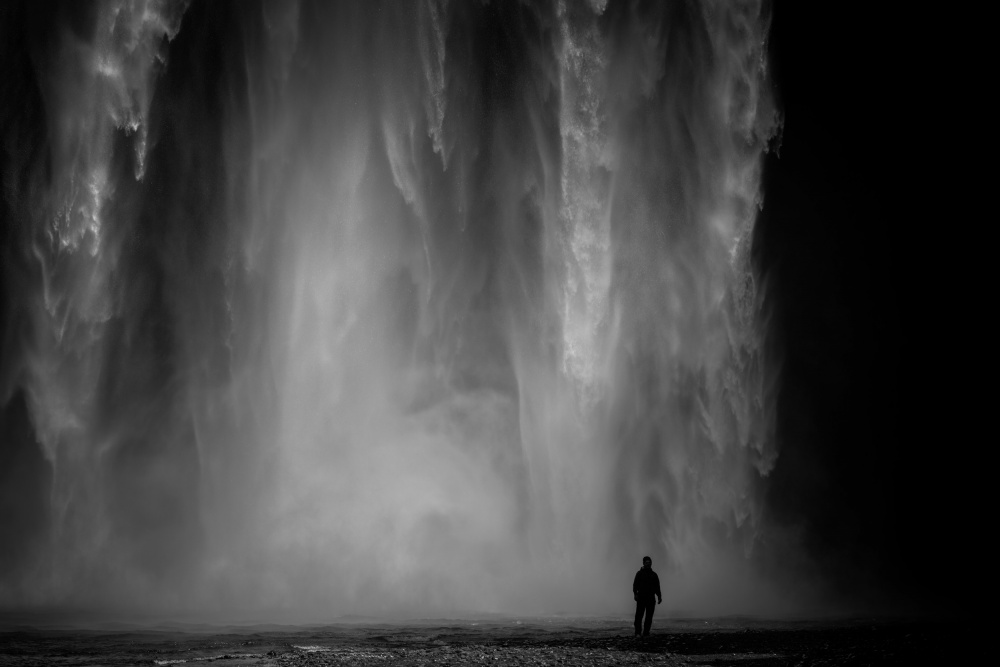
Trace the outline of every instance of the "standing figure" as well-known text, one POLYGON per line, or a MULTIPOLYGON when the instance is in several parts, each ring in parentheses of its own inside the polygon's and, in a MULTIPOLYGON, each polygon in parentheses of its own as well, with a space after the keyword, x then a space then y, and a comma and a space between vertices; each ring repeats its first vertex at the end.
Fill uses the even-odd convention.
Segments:
POLYGON ((643 567, 636 573, 633 583, 633 590, 636 607, 634 627, 635 627, 635 636, 639 637, 641 629, 643 637, 649 636, 655 605, 662 602, 662 597, 658 575, 651 568, 652 561, 650 557, 643 557, 643 567), (646 619, 643 624, 643 615, 646 619))

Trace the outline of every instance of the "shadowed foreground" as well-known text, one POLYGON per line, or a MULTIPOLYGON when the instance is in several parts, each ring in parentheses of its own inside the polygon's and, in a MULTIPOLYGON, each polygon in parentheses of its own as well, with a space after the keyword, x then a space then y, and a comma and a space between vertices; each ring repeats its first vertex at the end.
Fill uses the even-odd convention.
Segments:
POLYGON ((781 622, 740 619, 654 620, 653 636, 643 641, 632 639, 629 619, 555 619, 468 621, 440 620, 393 624, 341 624, 325 626, 212 626, 178 625, 154 630, 119 624, 81 631, 52 625, 0 623, 0 665, 108 665, 209 663, 213 665, 460 665, 480 663, 498 665, 581 665, 654 664, 741 665, 944 664, 963 652, 956 625, 923 621, 854 620, 781 622))

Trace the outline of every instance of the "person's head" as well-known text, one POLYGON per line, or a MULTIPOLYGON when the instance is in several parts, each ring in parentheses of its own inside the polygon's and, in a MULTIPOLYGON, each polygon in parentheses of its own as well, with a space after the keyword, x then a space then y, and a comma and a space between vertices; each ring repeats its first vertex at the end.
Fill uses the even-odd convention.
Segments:
POLYGON ((643 566, 646 570, 651 568, 652 561, 650 557, 646 555, 643 559, 643 566))

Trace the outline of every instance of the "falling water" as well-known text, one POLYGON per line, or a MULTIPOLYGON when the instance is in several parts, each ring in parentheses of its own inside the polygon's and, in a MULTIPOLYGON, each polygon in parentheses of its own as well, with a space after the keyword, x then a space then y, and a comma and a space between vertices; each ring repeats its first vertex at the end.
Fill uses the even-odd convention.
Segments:
POLYGON ((764 525, 761 491, 776 458, 759 294, 749 257, 763 154, 778 126, 767 78, 767 16, 759 2, 652 3, 608 2, 207 2, 106 0, 88 8, 9 11, 8 24, 26 35, 6 67, 23 78, 4 101, 5 301, 9 315, 0 371, 0 402, 24 396, 34 437, 51 471, 46 532, 24 564, 0 573, 0 604, 279 613, 608 612, 631 605, 628 586, 642 555, 651 554, 675 609, 747 611, 770 605, 765 586, 753 574, 753 548, 764 525))

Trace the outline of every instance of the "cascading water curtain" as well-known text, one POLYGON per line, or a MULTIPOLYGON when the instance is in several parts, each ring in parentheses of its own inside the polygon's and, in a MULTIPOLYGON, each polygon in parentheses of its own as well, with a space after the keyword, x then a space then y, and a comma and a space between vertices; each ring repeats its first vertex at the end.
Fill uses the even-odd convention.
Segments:
POLYGON ((44 490, 45 519, 0 573, 0 604, 302 614, 316 618, 348 613, 612 612, 631 606, 629 583, 642 555, 651 554, 675 609, 746 611, 769 603, 767 585, 753 575, 753 546, 764 526, 761 494, 776 457, 761 294, 750 258, 763 155, 780 127, 767 76, 767 3, 746 2, 246 2, 106 1, 4 9, 3 222, 4 320, 0 400, 27 413, 27 440, 44 456, 44 472, 23 484, 44 490))

